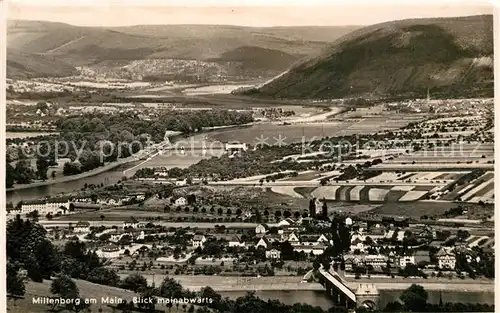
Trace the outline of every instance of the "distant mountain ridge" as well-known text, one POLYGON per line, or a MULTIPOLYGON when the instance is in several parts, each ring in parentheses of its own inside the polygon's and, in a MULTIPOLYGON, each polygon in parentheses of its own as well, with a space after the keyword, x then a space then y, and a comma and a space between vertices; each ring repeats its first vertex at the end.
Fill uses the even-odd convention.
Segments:
POLYGON ((276 98, 331 98, 354 97, 420 97, 426 94, 427 88, 435 97, 493 96, 493 15, 463 17, 401 20, 374 25, 356 30, 340 38, 326 48, 318 55, 295 65, 279 77, 256 89, 245 91, 246 94, 276 98))
POLYGON ((67 72, 66 66, 90 66, 109 61, 129 61, 151 59, 176 59, 221 62, 240 62, 242 67, 246 69, 258 70, 267 63, 274 65, 273 70, 278 72, 285 69, 298 59, 319 51, 332 41, 360 27, 355 26, 335 27, 266 27, 262 28, 216 25, 148 25, 106 28, 102 27, 82 27, 59 23, 39 21, 20 21, 10 20, 7 29, 7 45, 10 57, 15 60, 21 50, 25 62, 24 69, 11 67, 16 63, 9 62, 7 68, 8 76, 51 76, 60 68, 62 74, 67 72), (35 65, 38 58, 47 57, 54 60, 50 71, 35 65), (28 57, 33 55, 33 61, 28 57))

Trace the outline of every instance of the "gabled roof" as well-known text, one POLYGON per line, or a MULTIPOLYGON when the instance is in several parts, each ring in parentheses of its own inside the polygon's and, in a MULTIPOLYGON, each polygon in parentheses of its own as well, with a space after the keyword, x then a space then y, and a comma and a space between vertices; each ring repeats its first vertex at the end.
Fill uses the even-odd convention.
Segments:
POLYGON ((240 236, 236 235, 235 235, 231 237, 230 241, 233 242, 241 242, 241 240, 240 236))
POLYGON ((192 240, 195 241, 201 241, 206 237, 203 235, 195 235, 192 240))
POLYGON ((257 245, 260 241, 263 241, 266 245, 267 246, 268 246, 272 243, 270 241, 267 237, 263 237, 258 241, 257 245))
POLYGON ((453 252, 448 248, 444 247, 443 247, 436 253, 436 257, 454 256, 455 256, 453 252))

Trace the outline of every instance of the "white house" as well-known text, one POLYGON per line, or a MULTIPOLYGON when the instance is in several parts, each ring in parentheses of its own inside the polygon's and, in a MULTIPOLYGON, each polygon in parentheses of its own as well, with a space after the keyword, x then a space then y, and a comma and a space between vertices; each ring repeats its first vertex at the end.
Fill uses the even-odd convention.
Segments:
POLYGON ((90 232, 90 223, 87 221, 79 221, 75 226, 73 230, 76 233, 86 233, 90 232))
POLYGON ((203 246, 206 241, 206 237, 203 235, 195 235, 192 240, 192 246, 194 249, 199 248, 197 247, 203 248, 203 246))
POLYGON ((297 235, 294 235, 296 234, 292 232, 288 237, 288 242, 293 246, 299 245, 300 243, 300 241, 297 235))
POLYGON ((143 240, 145 239, 145 235, 144 231, 141 231, 137 237, 136 236, 136 240, 143 240))
POLYGON ((183 197, 180 197, 176 199, 174 203, 178 206, 182 206, 187 205, 187 199, 183 197))
POLYGON ((256 234, 265 234, 269 231, 270 227, 266 224, 260 224, 256 226, 255 231, 256 234))
POLYGON ((275 249, 269 249, 271 250, 266 250, 265 255, 267 260, 268 259, 274 259, 274 260, 282 258, 281 257, 281 252, 279 250, 275 249))
POLYGON ((350 226, 352 226, 353 222, 353 220, 349 217, 348 216, 345 220, 345 225, 349 227, 350 226))
POLYGON ((271 243, 270 242, 267 238, 264 237, 260 239, 256 245, 256 248, 262 247, 266 249, 269 248, 271 243))
POLYGON ((228 241, 228 246, 231 247, 245 247, 245 242, 241 240, 242 239, 238 236, 233 236, 229 242, 228 241))
POLYGON ((123 228, 131 227, 136 229, 139 223, 134 217, 130 217, 130 218, 125 221, 124 220, 123 228))
POLYGON ((454 254, 451 250, 450 248, 443 247, 437 252, 436 256, 438 260, 438 267, 441 269, 446 269, 451 270, 455 269, 456 259, 455 255, 454 254))
POLYGON ((113 244, 110 244, 96 251, 96 253, 98 257, 111 259, 112 258, 118 258, 119 256, 120 251, 119 247, 113 244))
POLYGON ((400 256, 398 259, 398 263, 399 267, 404 268, 409 264, 415 264, 415 257, 412 255, 407 255, 403 256, 400 256))

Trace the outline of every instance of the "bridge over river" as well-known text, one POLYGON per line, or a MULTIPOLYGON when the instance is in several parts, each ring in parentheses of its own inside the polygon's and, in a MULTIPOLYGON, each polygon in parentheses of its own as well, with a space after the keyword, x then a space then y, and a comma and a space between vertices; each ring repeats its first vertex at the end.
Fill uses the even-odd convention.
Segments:
POLYGON ((342 278, 332 267, 327 271, 321 266, 319 270, 321 284, 326 288, 328 294, 334 301, 337 305, 352 308, 363 306, 369 309, 380 309, 380 294, 386 291, 402 292, 408 288, 413 284, 417 284, 421 286, 429 292, 433 292, 484 293, 494 293, 494 283, 487 281, 476 281, 472 282, 458 281, 435 281, 431 280, 421 281, 413 281, 411 278, 406 281, 392 281, 389 279, 370 279, 362 278, 355 281, 348 281, 342 278))

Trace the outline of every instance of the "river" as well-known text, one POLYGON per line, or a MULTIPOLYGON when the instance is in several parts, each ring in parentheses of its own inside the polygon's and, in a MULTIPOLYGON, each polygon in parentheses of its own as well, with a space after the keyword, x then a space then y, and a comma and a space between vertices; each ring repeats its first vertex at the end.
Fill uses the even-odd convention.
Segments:
MULTIPOLYGON (((326 291, 300 290, 296 291, 293 290, 289 291, 257 291, 255 295, 265 300, 274 299, 289 305, 299 302, 321 307, 326 310, 333 306, 333 301, 326 293, 326 291)), ((494 304, 494 292, 475 292, 445 291, 441 292, 437 291, 428 291, 429 299, 429 303, 438 304, 441 296, 443 303, 451 302, 474 303, 494 304)), ((384 308, 390 302, 396 301, 401 294, 401 291, 381 290, 380 293, 381 295, 379 305, 384 308)), ((244 296, 247 293, 243 291, 220 291, 220 295, 234 299, 244 296)))
POLYGON ((114 184, 125 175, 131 177, 138 169, 146 167, 165 167, 169 168, 176 167, 184 168, 213 156, 220 156, 223 152, 223 143, 234 141, 255 145, 264 144, 274 145, 313 140, 326 136, 334 136, 342 134, 351 134, 359 131, 349 129, 350 123, 345 124, 338 121, 329 121, 319 124, 315 123, 286 125, 267 123, 244 127, 218 130, 185 138, 178 139, 174 144, 178 147, 185 146, 185 154, 180 154, 178 148, 176 153, 170 153, 166 155, 159 155, 146 162, 129 163, 96 175, 62 183, 11 191, 7 193, 7 201, 15 204, 22 200, 32 200, 67 192, 79 190, 86 184, 114 184), (202 156, 202 141, 208 149, 206 156, 202 156), (124 173, 129 167, 134 169, 124 173), (197 147, 192 150, 192 146, 197 147))
MULTIPOLYGON (((91 176, 67 182, 17 190, 7 192, 7 202, 11 202, 15 204, 22 200, 28 200, 39 199, 48 196, 54 196, 60 193, 69 192, 82 189, 85 184, 112 184, 122 179, 124 175, 129 177, 133 175, 138 169, 148 167, 165 167, 170 168, 177 167, 184 168, 196 163, 203 159, 207 159, 213 156, 219 156, 223 154, 223 142, 234 141, 256 144, 255 139, 264 133, 267 139, 266 143, 273 144, 273 137, 277 138, 286 133, 290 134, 292 129, 295 129, 294 137, 289 137, 289 141, 301 141, 301 127, 293 125, 286 126, 266 124, 261 124, 248 127, 235 128, 231 129, 223 129, 176 140, 173 145, 178 148, 185 147, 185 151, 184 155, 179 148, 174 151, 169 151, 163 155, 158 155, 147 162, 141 161, 125 164, 112 169, 112 170, 91 176), (207 149, 207 153, 203 157, 201 148, 204 144, 207 149), (134 170, 125 171, 130 168, 134 170)), ((308 126, 306 133, 311 136, 320 135, 327 132, 324 129, 308 126)), ((328 134, 333 133, 329 130, 328 134)), ((285 143, 288 143, 285 138, 285 143)))
MULTIPOLYGON (((28 200, 39 199, 48 196, 54 196, 61 193, 65 193, 81 189, 86 184, 113 184, 120 180, 125 176, 129 177, 133 176, 135 172, 141 168, 150 167, 165 167, 170 168, 177 167, 184 168, 196 163, 203 159, 221 155, 223 154, 222 145, 207 138, 206 134, 201 134, 186 138, 177 140, 173 145, 177 147, 185 146, 185 154, 179 148, 174 151, 169 151, 163 155, 158 155, 150 160, 133 162, 116 167, 109 171, 83 178, 71 181, 44 186, 15 190, 7 192, 7 202, 11 202, 15 204, 22 200, 28 200), (202 146, 202 140, 209 149, 204 157, 202 151, 198 148, 202 146), (134 170, 126 171, 133 167, 134 170), (196 148, 191 150, 191 146, 196 148)), ((217 131, 220 132, 230 132, 231 130, 217 131)))
POLYGON ((6 139, 21 139, 33 137, 44 136, 51 135, 55 135, 60 134, 57 132, 6 132, 6 139))

